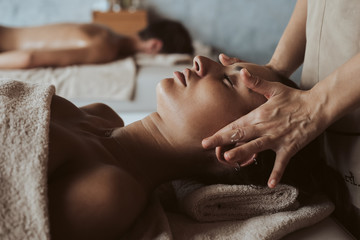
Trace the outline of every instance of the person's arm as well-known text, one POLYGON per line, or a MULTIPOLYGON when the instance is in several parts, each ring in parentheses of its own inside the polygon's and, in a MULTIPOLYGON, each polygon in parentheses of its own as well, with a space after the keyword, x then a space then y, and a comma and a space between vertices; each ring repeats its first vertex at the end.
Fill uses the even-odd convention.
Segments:
POLYGON ((321 104, 322 119, 320 123, 323 122, 328 126, 346 114, 360 107, 360 67, 359 69, 360 61, 360 53, 353 57, 347 62, 338 68, 322 81, 315 85, 310 91, 313 96, 317 96, 318 100, 321 104))
MULTIPOLYGON (((294 71, 303 63, 305 53, 306 41, 306 29, 307 7, 307 0, 298 0, 294 9, 293 13, 285 30, 278 44, 270 61, 265 66, 282 75, 287 78, 291 76, 294 71)), ((224 55, 220 55, 220 60, 223 65, 230 65, 236 62, 245 62, 242 60, 237 58, 231 57, 224 55)))
POLYGON ((307 0, 298 0, 290 20, 280 40, 270 61, 267 66, 286 77, 290 77, 293 72, 303 63, 305 53, 306 41, 306 29, 307 7, 307 0))

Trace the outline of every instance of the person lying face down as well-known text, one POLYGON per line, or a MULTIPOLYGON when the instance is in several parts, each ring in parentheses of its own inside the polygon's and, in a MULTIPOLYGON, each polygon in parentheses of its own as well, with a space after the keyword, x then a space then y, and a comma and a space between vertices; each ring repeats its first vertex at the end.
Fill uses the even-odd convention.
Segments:
MULTIPOLYGON (((48 185, 50 229, 52 239, 115 239, 124 234, 144 209, 153 190, 162 183, 181 178, 194 178, 213 183, 238 183, 266 185, 267 176, 259 176, 271 171, 271 155, 261 154, 254 156, 258 159, 256 165, 251 158, 247 166, 235 172, 236 164, 219 162, 212 150, 204 150, 201 145, 201 140, 215 132, 222 127, 250 111, 266 101, 263 96, 251 91, 241 84, 239 79, 244 77, 244 71, 239 71, 243 66, 250 72, 261 76, 272 73, 264 67, 252 64, 240 63, 226 67, 205 57, 197 56, 193 62, 193 67, 182 72, 175 72, 173 78, 164 79, 157 85, 158 110, 141 120, 125 127, 121 118, 110 108, 103 104, 94 104, 78 108, 64 98, 54 95, 51 106, 48 175, 48 185)), ((323 166, 315 161, 309 164, 314 158, 304 158, 303 161, 290 161, 296 167, 287 171, 288 175, 283 177, 283 181, 301 187, 310 192, 317 190, 312 184, 314 172, 322 177, 323 166), (306 189, 307 185, 311 185, 311 189, 306 189), (297 170, 299 173, 292 176, 297 170)), ((271 78, 275 81, 279 81, 278 76, 270 75, 266 79, 271 78)))
POLYGON ((158 53, 180 53, 193 54, 193 49, 191 36, 185 27, 179 22, 164 19, 152 22, 145 28, 140 31, 134 36, 126 36, 113 31, 104 25, 93 23, 80 24, 74 23, 63 23, 32 27, 15 28, 0 26, 0 69, 22 69, 40 67, 59 67, 77 64, 89 64, 106 63, 130 56, 137 53, 157 54, 158 53))

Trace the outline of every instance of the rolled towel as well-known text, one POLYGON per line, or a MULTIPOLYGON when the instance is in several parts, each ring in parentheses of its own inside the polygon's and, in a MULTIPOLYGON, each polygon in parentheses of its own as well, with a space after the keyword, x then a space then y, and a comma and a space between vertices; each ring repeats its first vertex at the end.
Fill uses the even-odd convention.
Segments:
POLYGON ((298 190, 294 187, 286 185, 279 185, 273 189, 266 187, 262 187, 247 185, 226 185, 222 184, 210 185, 206 185, 196 182, 184 180, 173 181, 173 184, 180 208, 189 216, 198 221, 207 222, 233 220, 242 220, 257 216, 274 213, 282 211, 294 210, 298 208, 299 204, 296 200, 299 194, 298 190))

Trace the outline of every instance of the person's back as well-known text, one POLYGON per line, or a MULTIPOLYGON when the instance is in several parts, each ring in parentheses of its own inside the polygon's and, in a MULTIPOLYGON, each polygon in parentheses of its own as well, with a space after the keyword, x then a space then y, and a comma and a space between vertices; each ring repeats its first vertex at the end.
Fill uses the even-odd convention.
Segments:
POLYGON ((193 49, 190 35, 182 24, 174 21, 166 20, 151 23, 144 29, 135 36, 125 36, 115 32, 103 25, 91 23, 85 24, 67 23, 53 24, 35 27, 12 28, 0 26, 0 69, 5 68, 30 68, 51 66, 56 67, 66 66, 76 64, 90 64, 105 63, 130 56, 136 53, 146 53, 150 54, 163 53, 184 53, 193 54, 193 49))
POLYGON ((54 24, 35 27, 13 28, 9 28, 3 27, 4 31, 1 37, 2 39, 0 47, 1 51, 23 50, 36 49, 54 49, 73 48, 89 46, 98 34, 104 35, 106 28, 102 27, 98 27, 98 25, 65 23, 63 24, 54 24))
POLYGON ((66 23, 62 24, 55 24, 35 27, 23 28, 13 28, 1 27, 0 32, 0 51, 4 60, 0 59, 0 67, 7 68, 25 68, 41 66, 64 66, 73 64, 96 63, 101 63, 115 60, 118 56, 118 51, 119 41, 125 38, 120 35, 113 32, 105 26, 94 24, 83 24, 66 23), (1 63, 7 64, 9 65, 2 65, 1 63))

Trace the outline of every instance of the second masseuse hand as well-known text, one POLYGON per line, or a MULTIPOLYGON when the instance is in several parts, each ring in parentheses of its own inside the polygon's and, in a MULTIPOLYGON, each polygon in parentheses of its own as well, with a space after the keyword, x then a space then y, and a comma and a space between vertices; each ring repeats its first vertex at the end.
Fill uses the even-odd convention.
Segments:
MULTIPOLYGON (((268 181, 268 186, 273 189, 279 182, 291 157, 325 130, 318 116, 321 106, 315 104, 317 96, 313 96, 312 91, 304 91, 291 88, 277 82, 270 82, 250 74, 246 69, 242 69, 240 73, 243 84, 252 90, 264 96, 268 101, 251 112, 221 129, 213 135, 203 140, 202 143, 203 147, 207 149, 217 148, 217 152, 223 152, 218 149, 233 144, 234 140, 234 134, 236 134, 236 140, 243 143, 225 152, 222 158, 231 163, 237 162, 241 165, 247 165, 247 160, 259 152, 269 149, 273 150, 276 154, 276 160, 271 174, 268 181)), ((228 58, 224 55, 220 55, 220 61, 225 65, 230 62, 235 62, 239 60, 233 58, 228 58)))

